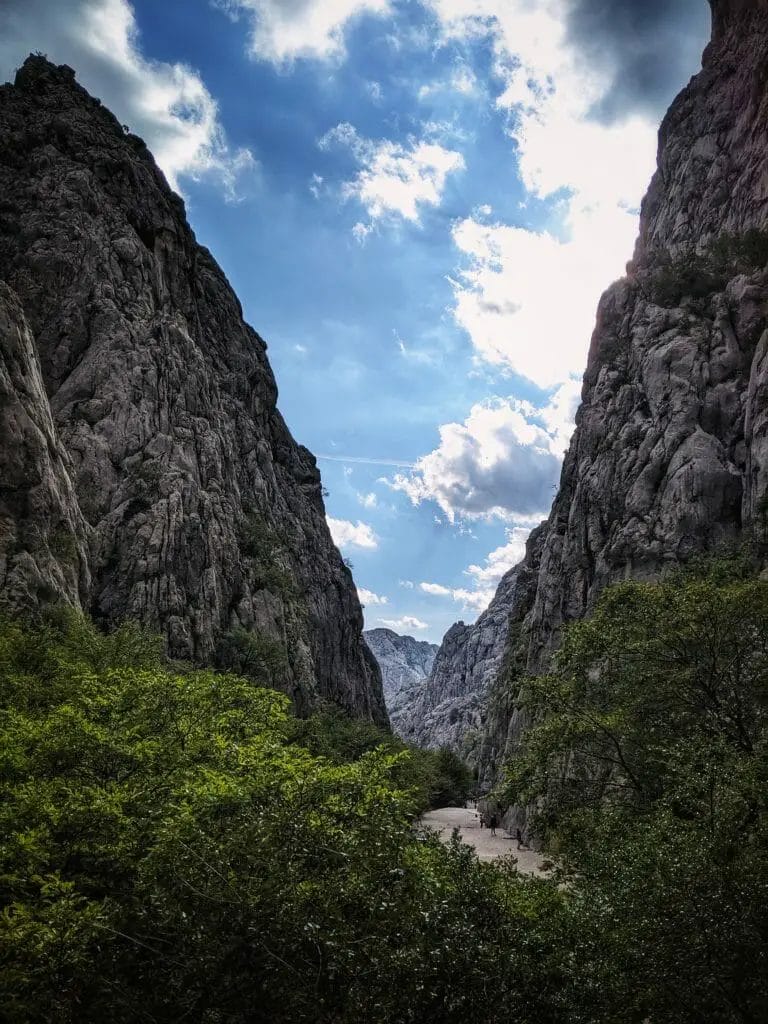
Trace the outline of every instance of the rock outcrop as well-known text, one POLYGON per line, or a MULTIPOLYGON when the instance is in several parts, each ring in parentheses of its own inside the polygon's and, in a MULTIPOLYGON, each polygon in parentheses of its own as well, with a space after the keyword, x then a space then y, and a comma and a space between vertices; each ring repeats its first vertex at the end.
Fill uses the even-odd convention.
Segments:
POLYGON ((393 731, 399 735, 404 735, 401 717, 413 703, 431 672, 438 646, 406 635, 400 635, 389 629, 378 628, 366 631, 363 635, 381 670, 384 697, 393 731))
POLYGON ((531 607, 543 533, 540 527, 532 533, 527 543, 525 560, 504 576, 490 605, 474 625, 456 624, 444 636, 429 677, 425 683, 398 712, 398 731, 408 741, 426 748, 452 747, 474 765, 480 754, 480 741, 492 685, 502 672, 509 640, 510 628, 514 629, 531 607))
MULTIPOLYGON (((551 514, 539 538, 540 558, 527 557, 524 565, 536 577, 509 622, 501 670, 491 670, 480 758, 482 775, 491 781, 497 765, 516 749, 524 722, 516 701, 516 677, 544 669, 565 624, 588 613, 607 584, 625 577, 652 578, 698 554, 754 537, 764 549, 768 524, 768 74, 768 0, 713 0, 713 40, 705 52, 702 70, 674 102, 660 129, 658 168, 642 206, 640 236, 625 278, 611 286, 600 301, 574 433, 551 514)), ((447 692, 476 672, 462 663, 443 685, 447 692)), ((451 631, 435 663, 440 666, 450 654, 451 631)))
POLYGON ((145 146, 76 83, 73 70, 30 56, 12 84, 0 88, 0 594, 5 606, 29 610, 57 598, 84 609, 107 626, 129 617, 163 633, 171 656, 250 672, 289 692, 302 712, 320 696, 381 724, 386 722, 378 668, 362 638, 362 616, 352 579, 328 533, 315 458, 293 440, 276 408, 276 388, 262 339, 243 321, 239 302, 209 252, 198 244, 186 221, 183 201, 172 192, 145 146))

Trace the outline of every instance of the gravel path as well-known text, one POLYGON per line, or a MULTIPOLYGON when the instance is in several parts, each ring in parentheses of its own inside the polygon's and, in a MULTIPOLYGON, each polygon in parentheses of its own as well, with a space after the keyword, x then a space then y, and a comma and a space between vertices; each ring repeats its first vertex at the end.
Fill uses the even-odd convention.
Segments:
POLYGON ((458 828, 463 842, 473 847, 481 861, 493 861, 512 854, 517 858, 519 871, 544 878, 546 873, 542 868, 543 858, 539 853, 524 848, 518 851, 516 841, 507 837, 503 829, 497 828, 495 837, 491 835, 489 828, 480 828, 478 815, 474 810, 461 808, 443 808, 425 813, 421 820, 422 824, 438 832, 443 841, 449 840, 454 828, 458 828))

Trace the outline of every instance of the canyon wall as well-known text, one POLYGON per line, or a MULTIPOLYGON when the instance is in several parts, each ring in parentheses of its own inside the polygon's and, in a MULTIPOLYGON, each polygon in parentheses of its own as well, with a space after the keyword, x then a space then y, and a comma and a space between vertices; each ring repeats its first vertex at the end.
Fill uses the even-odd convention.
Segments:
POLYGON ((60 600, 87 611, 106 628, 131 618, 164 635, 170 656, 196 663, 235 668, 288 692, 303 713, 323 697, 356 715, 387 724, 377 664, 362 639, 362 614, 352 578, 329 535, 315 458, 293 440, 276 406, 277 391, 262 339, 243 320, 240 304, 210 253, 195 241, 181 198, 171 190, 144 144, 76 83, 73 70, 30 56, 12 83, 0 88, 0 601, 6 608, 29 612, 60 600))
MULTIPOLYGON (((420 712, 427 721, 448 698, 482 708, 467 725, 482 732, 477 758, 485 785, 491 784, 500 764, 516 750, 525 721, 517 701, 517 678, 544 670, 565 624, 587 614, 607 584, 627 577, 650 579, 702 552, 721 550, 749 538, 765 544, 768 480, 768 0, 713 0, 713 35, 700 72, 673 102, 659 132, 658 167, 642 206, 639 238, 625 277, 609 287, 600 302, 573 436, 552 511, 521 564, 503 579, 494 603, 501 601, 507 613, 494 633, 504 652, 500 657, 493 643, 468 642, 451 629, 434 664, 449 670, 429 681, 430 704, 420 712), (520 598, 508 599, 522 573, 528 581, 520 598), (468 655, 454 656, 458 641, 468 655)), ((483 635, 483 616, 474 627, 462 637, 483 635)), ((434 735, 446 729, 443 723, 432 726, 434 735)))

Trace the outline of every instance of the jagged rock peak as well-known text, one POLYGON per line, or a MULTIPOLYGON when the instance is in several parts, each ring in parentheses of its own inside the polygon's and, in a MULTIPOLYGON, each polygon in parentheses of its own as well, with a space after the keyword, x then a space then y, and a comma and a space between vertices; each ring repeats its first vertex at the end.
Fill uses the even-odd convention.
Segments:
POLYGON ((430 674, 438 647, 425 641, 419 641, 409 635, 400 635, 388 628, 379 628, 366 631, 363 635, 380 667, 382 674, 384 696, 393 729, 398 734, 402 734, 401 715, 404 709, 411 705, 430 674))
POLYGON ((544 534, 541 526, 532 532, 527 542, 525 559, 504 576, 488 609, 471 626, 460 622, 453 625, 444 636, 429 676, 423 686, 413 690, 398 710, 397 729, 405 739, 425 748, 451 747, 475 764, 480 754, 480 743, 490 689, 503 670, 509 638, 510 625, 519 622, 530 609, 544 534))
POLYGON ((329 536, 315 458, 293 440, 276 407, 277 391, 262 339, 243 321, 241 307, 218 265, 187 225, 182 199, 171 190, 145 145, 76 82, 73 70, 32 55, 10 83, 0 87, 0 333, 0 604, 30 611, 51 600, 67 600, 108 626, 129 617, 163 633, 173 657, 234 668, 281 687, 306 711, 323 697, 356 714, 386 724, 379 670, 362 638, 362 613, 350 573, 329 536))

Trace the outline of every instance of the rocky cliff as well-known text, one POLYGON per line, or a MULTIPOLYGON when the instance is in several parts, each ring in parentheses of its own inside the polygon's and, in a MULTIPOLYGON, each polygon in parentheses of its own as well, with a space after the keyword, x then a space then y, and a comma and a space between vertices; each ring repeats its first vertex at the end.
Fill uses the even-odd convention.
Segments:
POLYGON ((444 637, 430 674, 424 685, 410 693, 398 712, 398 731, 408 741, 429 749, 450 746, 474 764, 479 756, 479 744, 492 683, 501 674, 511 628, 529 611, 532 601, 532 585, 536 576, 531 566, 538 564, 541 549, 542 531, 540 527, 532 533, 527 545, 526 560, 505 575, 490 606, 473 625, 455 624, 444 637))
MULTIPOLYGON (((492 670, 480 762, 487 780, 518 743, 523 722, 516 701, 516 677, 544 668, 564 625, 588 612, 607 583, 626 577, 651 578, 697 554, 752 536, 764 545, 768 512, 768 4, 768 0, 713 0, 713 35, 700 72, 675 100, 660 129, 658 168, 642 206, 640 236, 625 278, 608 288, 599 305, 574 437, 564 463, 559 491, 534 552, 501 583, 503 592, 523 569, 534 578, 522 601, 512 603, 501 669, 492 670)), ((443 686, 447 691, 476 676, 462 664, 443 686)), ((441 650, 435 665, 441 664, 450 652, 441 650)))
POLYGON ((243 321, 239 303, 209 252, 198 244, 186 221, 183 202, 169 187, 145 146, 76 83, 73 71, 30 56, 12 84, 0 88, 0 596, 5 607, 30 610, 56 599, 83 608, 106 626, 131 617, 165 634, 170 655, 204 664, 228 665, 268 680, 292 695, 301 711, 322 695, 360 716, 386 723, 378 668, 362 639, 362 616, 353 581, 328 533, 315 458, 293 440, 276 408, 276 388, 262 339, 243 321))
POLYGON ((404 736, 404 724, 401 720, 402 713, 410 708, 423 686, 432 669, 438 646, 424 641, 418 641, 413 637, 400 635, 389 629, 381 628, 366 631, 363 635, 381 670, 384 697, 393 731, 404 736))

